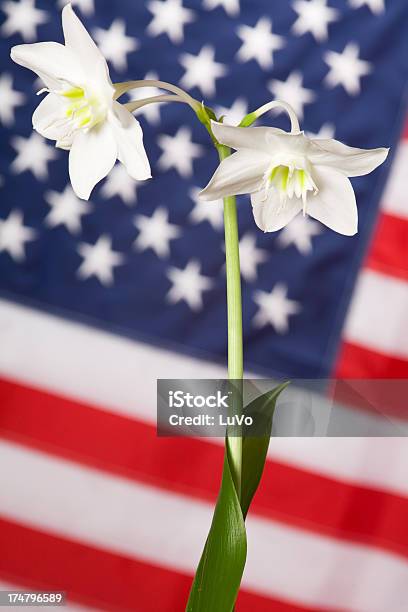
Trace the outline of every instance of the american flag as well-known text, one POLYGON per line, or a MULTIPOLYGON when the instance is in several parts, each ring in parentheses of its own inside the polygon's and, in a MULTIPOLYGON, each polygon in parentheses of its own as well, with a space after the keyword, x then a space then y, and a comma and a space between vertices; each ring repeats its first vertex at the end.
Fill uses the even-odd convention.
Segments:
MULTIPOLYGON (((218 163, 204 130, 183 105, 149 106, 139 114, 155 179, 135 184, 118 165, 87 203, 76 199, 68 182, 67 156, 31 130, 31 116, 41 84, 8 58, 11 45, 40 40, 61 40, 60 9, 64 3, 47 0, 0 0, 1 21, 0 96, 1 149, 0 264, 0 588, 64 590, 72 608, 174 612, 183 608, 209 526, 222 468, 222 445, 206 440, 155 437, 156 378, 217 378, 225 375, 226 343, 225 282, 221 202, 199 203, 197 195, 218 163)), ((161 0, 109 2, 78 0, 73 4, 109 62, 113 81, 159 77, 187 88, 232 123, 275 96, 293 104, 307 132, 361 147, 392 146, 393 159, 373 174, 354 181, 361 216, 358 236, 346 239, 301 215, 278 234, 263 234, 255 227, 247 198, 239 199, 246 361, 247 372, 266 376, 310 377, 408 378, 408 204, 407 200, 408 132, 403 133, 408 69, 408 3, 404 0, 161 0)), ((403 438, 275 438, 271 443, 264 478, 248 519, 249 555, 237 610, 290 612, 310 611, 401 612, 408 609, 408 444, 403 438)), ((278 126, 287 127, 281 115, 269 118, 278 126)))

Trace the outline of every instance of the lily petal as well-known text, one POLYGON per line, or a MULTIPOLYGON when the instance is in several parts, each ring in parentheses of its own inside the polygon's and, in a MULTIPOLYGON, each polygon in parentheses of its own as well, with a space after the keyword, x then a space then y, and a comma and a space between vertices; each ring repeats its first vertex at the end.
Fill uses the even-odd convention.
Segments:
POLYGON ((212 121, 211 124, 213 132, 216 138, 220 143, 235 149, 253 149, 257 151, 263 151, 271 154, 271 142, 274 136, 288 136, 288 134, 282 130, 276 128, 266 127, 235 127, 212 121))
POLYGON ((264 194, 262 191, 252 194, 251 199, 253 210, 254 219, 258 227, 265 232, 272 232, 280 230, 290 222, 302 209, 302 202, 297 198, 287 199, 283 205, 281 202, 278 193, 274 190, 270 190, 267 199, 264 201, 264 194))
POLYGON ((69 157, 69 170, 72 186, 75 192, 78 197, 87 200, 89 197, 95 185, 107 175, 113 167, 117 158, 117 146, 113 130, 110 123, 106 122, 96 126, 87 132, 81 131, 77 133, 73 141, 69 157))
POLYGON ((108 67, 105 59, 94 42, 84 26, 73 10, 71 4, 67 4, 62 11, 62 23, 66 46, 74 53, 81 63, 86 74, 90 75, 94 75, 94 80, 109 93, 111 88, 113 97, 114 90, 110 80, 108 67))
POLYGON ((316 166, 314 169, 314 178, 319 189, 318 195, 309 197, 307 203, 307 213, 333 230, 344 235, 351 236, 357 233, 358 227, 358 214, 355 195, 351 184, 348 178, 343 174, 332 168, 324 166, 316 166))
POLYGON ((374 170, 385 161, 388 155, 389 148, 362 149, 351 147, 333 139, 323 140, 311 140, 312 145, 308 157, 312 164, 329 166, 335 168, 340 172, 350 177, 366 175, 374 170))
POLYGON ((141 127, 136 118, 123 106, 115 101, 114 106, 114 110, 116 117, 113 118, 112 125, 118 148, 118 158, 125 166, 130 176, 136 180, 145 180, 151 178, 151 173, 150 166, 143 143, 143 135, 141 127))
POLYGON ((249 193, 259 190, 265 173, 270 165, 270 157, 261 152, 242 149, 223 160, 220 164, 206 187, 199 194, 200 199, 207 201, 212 201, 227 196, 249 193))
POLYGON ((70 49, 61 44, 54 42, 39 42, 41 43, 26 44, 14 46, 11 50, 11 59, 18 64, 35 72, 44 82, 49 89, 57 90, 61 88, 61 81, 65 81, 69 83, 75 83, 79 81, 83 81, 83 72, 79 61, 70 49))
POLYGON ((39 104, 33 114, 32 121, 34 129, 39 133, 46 138, 54 140, 58 140, 63 137, 66 132, 66 127, 62 123, 66 117, 64 113, 65 108, 59 96, 52 93, 50 93, 39 104))

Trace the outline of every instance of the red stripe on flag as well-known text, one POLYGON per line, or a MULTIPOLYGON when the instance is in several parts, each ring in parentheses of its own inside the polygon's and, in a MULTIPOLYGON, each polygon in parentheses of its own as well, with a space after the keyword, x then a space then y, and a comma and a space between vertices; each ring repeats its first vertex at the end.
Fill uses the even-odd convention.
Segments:
POLYGON ((408 139, 408 120, 406 120, 404 124, 401 136, 402 141, 403 140, 408 139))
MULTIPOLYGON (((193 577, 169 570, 128 557, 117 555, 76 542, 28 528, 0 517, 0 575, 4 580, 38 590, 60 590, 66 592, 68 599, 87 605, 116 611, 171 612, 184 609, 193 577)), ((311 608, 305 608, 264 597, 242 589, 237 608, 238 612, 264 612, 266 609, 271 612, 312 612, 311 608)))
POLYGON ((389 276, 393 276, 404 280, 408 280, 408 256, 406 255, 408 242, 408 220, 382 213, 379 218, 372 245, 369 252, 366 262, 366 267, 373 269, 389 276))
MULTIPOLYGON (((180 438, 156 438, 155 427, 3 380, 0 384, 0 397, 2 408, 0 415, 0 435, 5 438, 97 468, 173 491, 212 501, 217 494, 223 455, 222 447, 198 439, 180 438)), ((344 539, 366 543, 408 556, 408 499, 386 492, 346 483, 274 461, 268 460, 261 485, 251 510, 257 514, 316 532, 344 539)))
POLYGON ((198 439, 184 438, 158 438, 154 427, 140 421, 121 416, 61 397, 0 379, 0 435, 31 447, 138 481, 214 501, 220 482, 223 460, 223 448, 198 439))
POLYGON ((399 358, 373 351, 361 346, 347 342, 343 342, 339 355, 334 376, 340 378, 349 378, 362 379, 366 378, 377 379, 408 379, 408 361, 399 358))

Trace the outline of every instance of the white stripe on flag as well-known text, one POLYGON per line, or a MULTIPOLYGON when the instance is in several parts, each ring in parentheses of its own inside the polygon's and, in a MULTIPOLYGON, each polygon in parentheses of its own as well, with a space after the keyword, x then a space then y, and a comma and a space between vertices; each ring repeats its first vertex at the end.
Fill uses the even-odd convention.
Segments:
POLYGON ((75 323, 0 299, 0 374, 24 383, 45 387, 51 391, 108 408, 125 415, 151 420, 155 412, 156 392, 156 379, 161 378, 225 378, 226 369, 200 360, 178 354, 75 323))
POLYGON ((408 283, 398 279, 389 277, 366 268, 360 274, 351 304, 344 331, 344 341, 361 345, 369 349, 404 359, 408 359, 408 283))
MULTIPOLYGON (((210 521, 213 507, 206 503, 115 477, 3 441, 0 445, 0 463, 13 468, 0 470, 0 515, 40 529, 109 550, 189 572, 194 571, 210 521)), ((375 612, 406 610, 408 606, 408 563, 398 556, 364 546, 335 540, 284 526, 256 517, 248 519, 249 543, 249 557, 244 582, 246 587, 263 593, 325 608, 337 607, 340 600, 344 609, 375 612)))

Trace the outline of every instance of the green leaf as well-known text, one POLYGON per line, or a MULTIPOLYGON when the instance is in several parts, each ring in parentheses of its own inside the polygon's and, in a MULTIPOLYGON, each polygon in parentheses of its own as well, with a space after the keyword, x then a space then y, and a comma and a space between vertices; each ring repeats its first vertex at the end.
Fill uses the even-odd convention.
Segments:
POLYGON ((227 437, 222 482, 211 526, 189 596, 186 612, 233 612, 245 565, 247 548, 245 524, 244 520, 261 478, 264 467, 271 434, 273 416, 278 396, 287 387, 287 382, 266 393, 249 404, 245 411, 247 415, 253 416, 258 425, 257 436, 244 436, 243 443, 241 493, 241 504, 238 497, 233 478, 227 437))
POLYGON ((191 590, 185 612, 232 612, 240 585, 246 559, 246 536, 244 520, 232 476, 227 449, 225 456, 222 483, 210 530, 191 590))
POLYGON ((244 436, 243 442, 242 473, 241 496, 241 505, 244 518, 246 516, 254 495, 259 485, 265 465, 266 458, 271 436, 273 417, 277 400, 281 392, 287 387, 289 383, 284 383, 259 397, 249 404, 245 410, 245 414, 253 417, 257 427, 256 429, 258 436, 253 435, 244 436))

